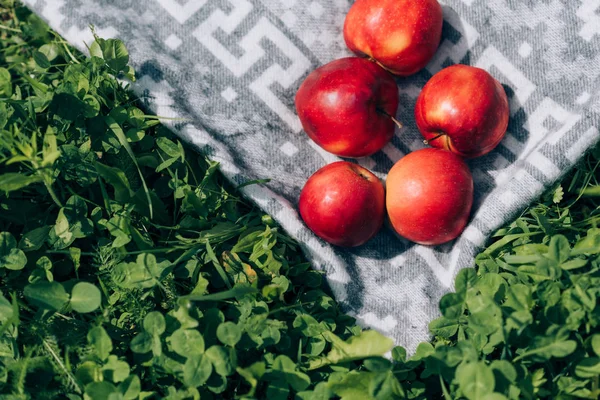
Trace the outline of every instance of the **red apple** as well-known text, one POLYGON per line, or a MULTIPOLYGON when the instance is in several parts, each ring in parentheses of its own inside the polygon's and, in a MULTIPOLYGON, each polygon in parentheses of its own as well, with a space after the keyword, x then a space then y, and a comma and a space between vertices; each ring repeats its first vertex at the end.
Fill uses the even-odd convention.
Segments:
POLYGON ((391 72, 401 76, 411 75, 422 69, 431 60, 439 45, 441 38, 443 19, 442 9, 437 0, 357 0, 350 9, 346 17, 344 25, 344 38, 349 49, 359 56, 366 56, 375 60, 391 72))
POLYGON ((322 167, 309 178, 301 192, 299 202, 300 215, 308 227, 318 236, 328 242, 338 246, 351 247, 362 245, 375 235, 382 226, 385 213, 385 193, 383 185, 377 177, 363 167, 349 162, 339 161, 322 167))
POLYGON ((456 238, 463 230, 467 223, 473 200, 473 180, 469 169, 464 160, 452 152, 439 149, 428 148, 412 152, 399 160, 389 172, 386 183, 386 205, 391 224, 398 234, 411 241, 426 245, 438 245, 456 238))
POLYGON ((428 143, 432 146, 449 150, 463 157, 471 158, 481 156, 493 150, 502 140, 506 132, 509 119, 509 105, 506 93, 502 85, 487 72, 482 69, 465 65, 454 65, 441 70, 427 82, 417 100, 415 111, 415 117, 418 128, 428 143))
POLYGON ((350 57, 336 60, 318 68, 308 75, 297 92, 295 99, 296 108, 304 130, 313 141, 329 152, 342 157, 361 157, 370 155, 381 149, 393 136, 395 125, 393 120, 398 106, 398 90, 393 76, 376 64, 365 59, 350 57))

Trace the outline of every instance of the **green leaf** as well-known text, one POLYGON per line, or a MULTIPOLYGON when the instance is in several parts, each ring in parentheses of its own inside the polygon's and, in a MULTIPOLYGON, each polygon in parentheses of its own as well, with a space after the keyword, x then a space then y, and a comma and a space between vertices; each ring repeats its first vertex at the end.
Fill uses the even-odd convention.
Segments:
POLYGON ((595 185, 586 188, 582 191, 582 195, 585 196, 596 197, 600 196, 600 185, 595 185))
POLYGON ((115 238, 112 244, 112 248, 119 248, 124 246, 128 244, 131 240, 131 230, 132 232, 130 221, 131 221, 131 217, 129 213, 117 213, 104 223, 104 225, 109 231, 111 235, 115 238))
POLYGON ((273 372, 278 380, 283 380, 289 384, 295 391, 301 391, 306 389, 310 384, 310 378, 305 374, 297 370, 296 364, 288 357, 284 355, 280 355, 275 358, 272 366, 273 372))
POLYGON ((80 116, 84 114, 85 104, 75 95, 67 93, 58 93, 53 96, 51 103, 48 108, 50 113, 59 117, 66 121, 73 122, 80 116))
POLYGON ((161 313, 157 311, 152 311, 146 315, 143 321, 143 326, 146 331, 151 335, 160 335, 165 332, 166 327, 166 323, 165 319, 161 313))
POLYGON ((496 382, 496 391, 503 391, 508 388, 516 382, 518 376, 517 372, 515 368, 509 361, 503 360, 495 360, 491 362, 490 367, 494 373, 495 378, 496 382))
POLYGON ((502 394, 498 393, 490 393, 482 397, 482 400, 508 400, 508 398, 502 394))
POLYGON ((138 142, 142 140, 145 136, 145 134, 144 130, 138 129, 136 128, 132 128, 128 130, 127 131, 125 135, 129 142, 138 142))
POLYGON ((314 338, 309 338, 306 344, 306 353, 311 355, 312 356, 317 356, 321 355, 323 351, 324 351, 327 344, 327 343, 323 337, 312 337, 314 338))
POLYGON ((22 250, 18 249, 16 239, 8 232, 0 232, 0 268, 5 268, 11 270, 20 270, 24 268, 27 263, 27 258, 22 250))
POLYGON ((229 351, 223 347, 218 345, 214 345, 206 350, 205 355, 212 363, 216 373, 222 376, 228 376, 232 375, 235 371, 236 366, 235 354, 236 354, 234 350, 229 351))
POLYGON ((122 400, 122 395, 114 385, 108 382, 92 382, 85 386, 85 393, 84 400, 122 400))
POLYGON ((587 231, 587 235, 578 241, 573 248, 572 255, 589 254, 596 254, 600 253, 600 228, 592 228, 587 231))
POLYGON ((191 295, 183 296, 183 298, 188 300, 195 301, 219 301, 226 300, 232 298, 236 298, 251 294, 257 293, 258 291, 255 287, 239 284, 229 290, 223 291, 207 295, 191 295))
POLYGON ((366 372, 361 372, 353 371, 348 373, 338 382, 333 382, 329 384, 329 389, 338 396, 344 399, 356 400, 361 399, 374 399, 369 393, 369 389, 370 383, 374 380, 375 374, 366 372))
POLYGON ((362 331, 358 336, 352 336, 345 342, 331 332, 327 331, 323 333, 326 339, 332 343, 332 349, 327 356, 314 359, 309 362, 309 370, 320 368, 325 365, 341 363, 376 356, 382 356, 393 348, 394 344, 392 339, 388 338, 373 330, 362 331))
POLYGON ((85 282, 78 282, 73 288, 72 290, 70 303, 73 310, 79 313, 87 313, 92 312, 99 308, 101 304, 101 292, 95 285, 85 282))
POLYGON ((591 346, 593 350, 597 356, 600 356, 600 334, 595 334, 591 336, 591 341, 590 339, 591 345, 591 346))
POLYGON ((406 360, 407 354, 406 349, 403 348, 403 347, 397 346, 392 349, 392 359, 398 362, 405 362, 406 360))
MULTIPOLYGON (((534 264, 541 259, 541 254, 527 254, 525 255, 505 255, 504 260, 508 263, 512 265, 530 264, 534 264)), ((514 250, 517 251, 517 249, 514 250)))
POLYGON ((541 260, 535 265, 522 265, 518 267, 517 271, 521 274, 525 275, 531 279, 534 283, 538 283, 547 280, 553 280, 556 274, 552 268, 547 260, 541 260))
POLYGON ((294 319, 293 323, 293 327, 299 330, 304 336, 311 337, 315 337, 320 336, 322 332, 326 329, 315 319, 311 315, 307 314, 300 314, 294 319))
MULTIPOLYGON (((39 258, 36 262, 36 267, 48 272, 52 270, 53 266, 52 261, 46 256, 44 256, 39 258)), ((49 282, 53 281, 53 279, 48 279, 49 282)))
POLYGON ((221 375, 216 374, 212 374, 209 378, 206 384, 206 388, 213 393, 217 394, 221 394, 227 389, 228 383, 227 378, 221 375))
POLYGON ((12 88, 11 75, 9 71, 5 68, 4 67, 0 67, 0 96, 3 97, 9 97, 11 96, 13 91, 12 88))
POLYGON ((205 350, 205 345, 203 337, 197 330, 191 329, 177 329, 169 338, 173 351, 184 357, 188 357, 203 354, 205 350))
POLYGON ((152 336, 146 332, 141 332, 134 337, 131 342, 130 345, 132 352, 137 353, 144 354, 149 352, 152 350, 153 342, 153 336, 152 336))
POLYGON ((252 396, 256 390, 259 380, 262 378, 266 371, 266 367, 265 362, 259 361, 252 364, 246 368, 242 368, 238 367, 236 370, 240 376, 244 378, 251 387, 251 389, 247 396, 252 396))
POLYGON ((162 342, 160 336, 156 335, 155 334, 152 338, 151 350, 154 357, 160 357, 162 354, 162 342))
POLYGON ((108 127, 114 134, 119 141, 121 145, 126 151, 136 168, 140 178, 146 197, 147 203, 149 210, 149 215, 152 220, 153 214, 152 201, 149 190, 146 183, 145 178, 140 168, 136 157, 119 124, 110 117, 106 117, 105 120, 108 127))
POLYGON ((40 47, 38 51, 44 55, 48 61, 52 62, 53 61, 61 54, 61 50, 58 44, 54 43, 46 43, 40 47))
POLYGON ((140 394, 141 390, 141 383, 140 378, 136 375, 129 375, 129 377, 119 384, 118 389, 123 395, 123 400, 133 400, 137 399, 140 394))
POLYGON ((157 262, 156 257, 152 254, 144 253, 137 256, 136 262, 120 263, 115 266, 112 272, 113 281, 119 286, 125 289, 142 289, 154 287, 167 271, 171 265, 169 261, 157 262))
POLYGON ((92 234, 93 230, 93 224, 91 220, 87 218, 88 209, 85 201, 78 196, 74 195, 68 199, 64 207, 60 209, 54 228, 50 233, 50 238, 55 248, 62 249, 68 247, 77 239, 85 238, 92 234))
POLYGON ((97 116, 99 114, 101 106, 99 102, 96 97, 88 94, 84 96, 83 101, 83 113, 85 117, 90 118, 97 116))
POLYGON ((122 170, 115 168, 97 162, 94 164, 98 173, 108 184, 112 186, 115 192, 115 200, 122 202, 128 202, 134 194, 131 188, 128 180, 125 174, 122 170))
POLYGON ((19 248, 26 252, 39 250, 45 243, 49 233, 52 228, 51 226, 42 226, 34 229, 25 233, 21 238, 19 242, 19 248))
POLYGON ((440 303, 440 310, 443 316, 449 319, 455 319, 462 315, 464 311, 465 298, 463 293, 447 293, 441 298, 440 303))
POLYGON ((495 242, 491 245, 485 250, 481 253, 485 256, 489 256, 495 253, 506 246, 520 239, 528 238, 538 233, 536 232, 524 232, 526 233, 521 233, 505 235, 500 239, 495 242))
POLYGON ((124 381, 128 377, 130 373, 130 368, 128 363, 124 361, 119 360, 116 355, 110 355, 106 364, 102 368, 104 375, 105 379, 117 383, 124 381))
POLYGON ((454 283, 456 292, 460 294, 465 292, 470 287, 474 285, 478 278, 476 271, 472 268, 464 268, 459 271, 456 278, 454 283))
POLYGON ((107 40, 96 38, 98 44, 102 53, 102 56, 107 66, 111 69, 113 73, 118 73, 126 70, 129 62, 129 54, 125 46, 121 40, 115 39, 107 39, 107 40))
MULTIPOLYGON (((132 106, 127 109, 128 122, 132 125, 137 128, 144 128, 145 119, 146 119, 145 115, 143 111, 136 107, 132 106)), ((160 139, 166 139, 162 137, 161 137, 157 139, 157 141, 160 139)))
POLYGON ((101 368, 96 362, 90 361, 85 361, 78 366, 75 376, 81 384, 86 385, 93 382, 102 381, 102 373, 101 368))
POLYGON ((563 263, 560 266, 562 269, 568 271, 578 269, 584 267, 588 264, 588 260, 586 259, 581 259, 577 258, 563 263))
MULTIPOLYGON (((6 125, 8 123, 9 113, 10 108, 8 108, 6 103, 2 102, 0 102, 0 129, 3 129, 6 125)), ((22 161, 26 161, 28 157, 22 156, 15 156, 21 158, 23 158, 22 161)), ((10 162, 17 162, 13 157, 10 162)), ((0 180, 1 182, 1 177, 0 180)))
POLYGON ((459 323, 457 319, 449 319, 445 317, 441 317, 434 320, 429 323, 429 330, 434 334, 449 339, 457 333, 459 327, 459 323))
POLYGON ((67 304, 69 300, 69 296, 62 285, 57 282, 48 282, 41 281, 25 286, 24 291, 25 297, 29 303, 39 308, 56 311, 62 310, 67 304))
POLYGON ((93 58, 97 58, 103 61, 103 59, 102 48, 101 48, 98 40, 94 40, 89 46, 89 52, 91 57, 93 58))
POLYGON ((241 329, 234 323, 230 321, 226 321, 228 322, 221 323, 216 330, 217 338, 224 344, 232 347, 236 345, 239 341, 241 339, 242 333, 241 329))
POLYGON ((368 371, 375 372, 382 372, 389 371, 392 367, 392 363, 388 359, 380 357, 367 358, 369 359, 364 360, 363 364, 368 371))
POLYGON ((87 340, 89 344, 93 347, 96 353, 100 360, 105 361, 113 350, 112 340, 108 335, 102 326, 98 326, 91 328, 87 335, 87 340))
POLYGON ((40 182, 43 180, 42 176, 38 174, 34 175, 27 175, 20 173, 10 172, 0 175, 0 191, 7 193, 19 190, 24 188, 34 183, 40 182))
POLYGON ((157 173, 169 168, 170 167, 176 162, 179 160, 175 158, 170 158, 157 165, 154 172, 158 172, 157 173))
POLYGON ((559 264, 565 262, 570 256, 571 248, 567 238, 562 235, 556 235, 551 238, 549 246, 549 251, 548 256, 559 264))
POLYGON ((415 361, 427 358, 429 356, 434 353, 435 350, 431 344, 427 342, 423 342, 418 344, 417 348, 414 355, 410 358, 410 361, 415 361))
POLYGON ((181 329, 185 329, 194 328, 198 326, 198 321, 191 316, 187 306, 190 303, 185 300, 181 299, 178 302, 179 305, 174 312, 172 311, 169 313, 177 319, 181 326, 181 329))
POLYGON ((406 397, 406 395, 398 380, 391 371, 374 374, 369 383, 368 392, 371 397, 377 400, 383 400, 393 398, 406 397))
POLYGON ((482 399, 487 395, 493 392, 495 384, 494 375, 489 366, 488 366, 483 362, 473 362, 469 363, 462 363, 456 370, 456 378, 459 386, 464 396, 470 400, 478 400, 482 399))
POLYGON ((14 314, 14 312, 12 304, 0 293, 0 323, 4 323, 7 321, 11 320, 14 314))
POLYGON ((515 362, 523 358, 533 356, 544 360, 548 360, 554 357, 559 358, 567 357, 575 351, 577 347, 577 342, 573 340, 565 340, 563 336, 550 337, 544 336, 539 336, 534 338, 534 342, 530 349, 514 359, 515 362))
POLYGON ((575 374, 580 377, 585 379, 592 378, 600 376, 600 357, 592 357, 590 358, 586 358, 581 361, 576 365, 575 370, 575 374))
POLYGON ((212 372, 212 365, 210 360, 204 355, 193 355, 188 357, 183 368, 183 381, 186 386, 191 387, 199 387, 206 383, 212 372))
POLYGON ((261 235, 264 233, 264 229, 261 227, 257 227, 253 229, 249 229, 245 231, 240 235, 239 239, 236 243, 231 250, 231 252, 236 253, 251 253, 255 245, 260 239, 261 235))
POLYGON ((525 311, 530 310, 533 305, 530 287, 522 284, 513 284, 509 289, 507 293, 507 299, 503 305, 505 307, 510 308, 516 311, 525 311))
POLYGON ((75 270, 76 272, 79 268, 81 263, 81 251, 79 248, 75 247, 71 247, 70 249, 69 247, 69 257, 73 264, 75 270))
MULTIPOLYGON (((473 286, 476 289, 482 292, 482 294, 488 297, 494 297, 501 288, 506 286, 506 281, 498 274, 489 272, 482 275, 473 286)), ((466 298, 469 298, 469 294, 474 291, 468 291, 466 298)))
POLYGON ((39 51, 35 51, 33 54, 33 58, 37 65, 42 68, 45 69, 50 68, 51 64, 46 55, 43 53, 39 51))
POLYGON ((270 400, 285 400, 289 399, 289 389, 287 383, 284 381, 279 380, 270 382, 267 388, 265 397, 270 400))
POLYGON ((594 295, 591 290, 584 290, 580 285, 576 284, 571 292, 571 296, 587 309, 592 312, 596 306, 597 299, 594 295))
POLYGON ((156 146, 169 156, 173 158, 178 158, 182 155, 181 154, 177 145, 172 141, 164 137, 159 137, 156 141, 156 146))

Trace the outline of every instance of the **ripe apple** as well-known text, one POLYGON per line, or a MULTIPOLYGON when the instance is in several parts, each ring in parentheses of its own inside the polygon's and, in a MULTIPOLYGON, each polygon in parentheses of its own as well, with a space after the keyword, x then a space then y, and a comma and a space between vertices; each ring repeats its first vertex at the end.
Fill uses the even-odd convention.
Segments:
POLYGON ((438 245, 449 241, 457 237, 467 224, 473 200, 473 180, 470 170, 463 159, 450 151, 439 149, 427 148, 412 152, 399 160, 391 169, 387 178, 386 205, 391 224, 398 234, 413 242, 426 245, 438 245))
POLYGON ((382 226, 385 213, 385 193, 383 185, 377 177, 363 167, 349 162, 340 161, 326 165, 313 174, 306 183, 301 192, 299 202, 299 210, 302 218, 308 227, 318 236, 328 242, 338 246, 351 247, 362 245, 375 235, 382 226))
POLYGON ((485 70, 465 65, 454 65, 441 70, 426 83, 417 100, 415 108, 415 117, 418 128, 428 143, 432 146, 449 150, 463 157, 471 158, 486 154, 495 148, 502 140, 506 132, 509 119, 509 105, 506 93, 502 85, 485 70))
POLYGON ((393 136, 395 122, 394 118, 399 102, 398 90, 393 76, 375 63, 368 60, 355 57, 350 57, 336 60, 318 68, 308 75, 297 91, 295 102, 298 115, 305 131, 312 140, 327 151, 336 155, 346 157, 362 157, 371 155, 382 148, 393 136))
POLYGON ((443 19, 442 9, 437 0, 357 0, 350 9, 346 17, 344 25, 344 38, 349 49, 359 56, 366 56, 375 60, 394 74, 402 76, 409 76, 419 71, 431 60, 439 45, 441 38, 443 19))

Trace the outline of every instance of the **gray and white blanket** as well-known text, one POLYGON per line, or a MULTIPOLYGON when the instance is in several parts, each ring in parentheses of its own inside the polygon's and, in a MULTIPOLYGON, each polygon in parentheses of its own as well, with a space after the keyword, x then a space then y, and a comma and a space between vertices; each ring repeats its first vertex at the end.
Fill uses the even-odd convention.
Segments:
POLYGON ((126 44, 139 77, 134 90, 151 97, 150 109, 160 116, 182 118, 191 122, 170 124, 175 132, 221 163, 222 172, 234 183, 270 178, 269 184, 246 186, 242 192, 278 220, 285 229, 303 245, 315 268, 323 270, 338 302, 361 323, 393 337, 397 343, 413 350, 419 341, 428 340, 428 322, 437 316, 440 297, 452 288, 453 278, 460 268, 472 266, 474 257, 491 233, 511 218, 570 168, 599 137, 600 95, 600 0, 443 0, 445 22, 440 49, 424 71, 407 79, 398 79, 401 102, 397 117, 405 124, 388 145, 376 155, 357 161, 383 178, 394 162, 407 153, 425 146, 412 118, 414 104, 421 87, 437 70, 457 62, 483 67, 504 84, 510 99, 511 117, 508 134, 496 150, 486 156, 469 162, 477 186, 472 220, 460 238, 450 244, 434 248, 415 245, 397 238, 386 228, 366 246, 346 251, 320 241, 303 225, 296 210, 298 196, 306 179, 321 166, 337 159, 314 145, 302 130, 293 103, 296 90, 310 71, 334 59, 349 55, 342 37, 344 17, 352 3, 348 0, 24 0, 70 42, 81 49, 93 39, 88 25, 93 24, 101 37, 120 37, 126 44))

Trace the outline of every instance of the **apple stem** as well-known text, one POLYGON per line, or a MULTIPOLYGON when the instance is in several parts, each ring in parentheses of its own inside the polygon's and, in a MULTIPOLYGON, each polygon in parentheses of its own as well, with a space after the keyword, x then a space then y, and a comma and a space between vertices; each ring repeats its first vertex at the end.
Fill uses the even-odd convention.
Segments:
POLYGON ((377 111, 385 115, 391 119, 397 126, 400 129, 404 128, 403 127, 402 123, 399 121, 394 117, 385 111, 386 110, 380 109, 378 107, 377 111))
POLYGON ((441 133, 437 135, 436 136, 429 140, 423 140, 423 142, 426 146, 427 145, 431 142, 445 135, 445 133, 441 133))
POLYGON ((391 72, 386 67, 373 57, 369 56, 367 59, 372 62, 373 62, 378 65, 385 70, 389 72, 391 72))
POLYGON ((398 121, 395 117, 391 116, 390 115, 391 120, 396 124, 399 129, 402 129, 403 127, 402 123, 398 121))

